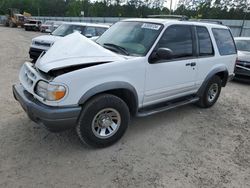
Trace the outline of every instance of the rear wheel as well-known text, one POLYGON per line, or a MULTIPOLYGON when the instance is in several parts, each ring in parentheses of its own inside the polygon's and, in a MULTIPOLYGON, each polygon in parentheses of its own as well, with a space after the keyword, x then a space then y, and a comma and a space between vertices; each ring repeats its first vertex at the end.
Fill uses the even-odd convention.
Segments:
POLYGON ((125 102, 121 99, 113 95, 107 94, 103 94, 98 96, 97 96, 92 99, 88 102, 86 104, 83 108, 76 130, 79 137, 82 142, 94 147, 106 147, 113 144, 121 138, 125 132, 128 126, 130 115, 129 110, 125 102))
POLYGON ((200 99, 197 104, 201 107, 204 108, 208 108, 213 106, 217 101, 220 95, 221 90, 221 86, 222 82, 219 76, 214 76, 207 84, 205 89, 200 99))

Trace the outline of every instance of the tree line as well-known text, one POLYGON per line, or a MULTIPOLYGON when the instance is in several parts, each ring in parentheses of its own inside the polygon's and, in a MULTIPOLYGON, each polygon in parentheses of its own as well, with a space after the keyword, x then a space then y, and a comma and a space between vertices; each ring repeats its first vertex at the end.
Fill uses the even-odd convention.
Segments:
MULTIPOLYGON (((86 0, 0 0, 0 14, 3 15, 7 13, 8 8, 17 8, 22 12, 26 12, 30 13, 34 16, 84 16, 80 13, 83 12, 85 17, 145 17, 149 15, 163 15, 170 14, 170 10, 165 5, 166 2, 171 0, 98 0, 94 1, 86 0)), ((204 19, 242 19, 246 15, 246 19, 250 19, 250 14, 245 14, 244 10, 247 6, 247 0, 202 0, 198 1, 188 0, 179 0, 177 9, 171 12, 172 14, 181 15, 185 15, 191 18, 204 19)))

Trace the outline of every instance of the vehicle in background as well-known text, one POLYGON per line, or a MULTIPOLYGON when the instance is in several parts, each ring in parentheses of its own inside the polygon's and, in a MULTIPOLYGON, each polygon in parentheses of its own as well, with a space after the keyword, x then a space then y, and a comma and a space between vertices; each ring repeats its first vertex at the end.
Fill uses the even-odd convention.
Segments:
POLYGON ((19 74, 20 84, 13 86, 14 97, 18 100, 31 120, 44 124, 50 131, 57 131, 74 128, 82 142, 95 147, 106 147, 118 141, 124 134, 130 121, 131 116, 143 117, 193 103, 203 108, 211 108, 219 98, 221 90, 234 75, 234 69, 237 56, 237 50, 230 29, 224 25, 206 23, 160 19, 128 19, 115 24, 94 42, 87 39, 78 33, 74 33, 56 42, 48 52, 39 58, 35 64, 28 62, 24 63, 19 74))
POLYGON ((38 20, 28 19, 24 25, 25 30, 28 31, 40 31, 40 27, 42 23, 42 22, 38 20))
POLYGON ((46 52, 54 43, 55 42, 62 37, 66 36, 75 32, 79 32, 80 33, 88 38, 92 38, 96 39, 96 37, 101 36, 109 27, 110 26, 99 24, 84 23, 80 23, 68 22, 70 23, 65 23, 60 26, 50 35, 45 35, 37 37, 33 39, 32 38, 32 43, 30 47, 29 54, 31 59, 35 60, 39 57, 41 53, 45 51, 46 52))
POLYGON ((42 32, 51 33, 61 25, 64 23, 61 21, 44 21, 46 22, 41 25, 40 30, 42 32))
POLYGON ((236 63, 235 72, 235 80, 248 81, 249 83, 250 79, 250 37, 238 37, 234 39, 237 47, 238 53, 238 58, 236 63))
POLYGON ((25 22, 25 16, 19 13, 21 12, 17 9, 13 8, 9 8, 8 10, 8 14, 6 15, 5 26, 10 27, 16 27, 20 26, 23 27, 25 22))

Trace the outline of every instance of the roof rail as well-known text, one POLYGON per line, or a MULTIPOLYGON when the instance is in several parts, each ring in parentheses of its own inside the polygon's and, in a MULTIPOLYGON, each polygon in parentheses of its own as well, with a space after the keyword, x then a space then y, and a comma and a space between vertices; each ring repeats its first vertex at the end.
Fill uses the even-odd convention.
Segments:
POLYGON ((148 15, 147 18, 155 18, 170 19, 176 19, 182 21, 186 21, 190 19, 186 16, 184 15, 148 15))
POLYGON ((221 21, 216 20, 204 19, 190 19, 189 21, 197 22, 210 23, 216 24, 223 25, 223 22, 221 21))

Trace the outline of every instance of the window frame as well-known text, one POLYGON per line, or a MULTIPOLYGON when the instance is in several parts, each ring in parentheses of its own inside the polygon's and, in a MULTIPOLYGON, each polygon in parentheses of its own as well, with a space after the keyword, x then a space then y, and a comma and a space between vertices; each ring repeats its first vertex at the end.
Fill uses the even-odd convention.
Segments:
POLYGON ((197 47, 197 57, 200 58, 214 57, 215 55, 214 43, 213 42, 211 36, 211 34, 206 26, 203 26, 195 25, 195 29, 197 44, 196 43, 197 47), (200 52, 200 42, 197 28, 199 27, 201 28, 205 28, 209 36, 210 41, 212 46, 213 54, 209 55, 202 55, 201 57, 200 52))
POLYGON ((224 56, 237 55, 237 51, 238 51, 235 43, 234 38, 230 29, 222 28, 214 28, 216 27, 212 28, 212 31, 215 42, 218 50, 218 52, 220 56, 224 56), (214 34, 214 30, 221 30, 228 31, 232 39, 234 45, 235 51, 235 53, 229 54, 221 54, 220 49, 218 45, 217 41, 214 34))
POLYGON ((197 44, 197 38, 196 33, 195 26, 190 24, 171 24, 163 30, 159 40, 157 42, 154 48, 149 56, 148 61, 151 64, 166 63, 170 62, 179 61, 188 60, 197 59, 197 53, 198 49, 197 44), (167 60, 167 59, 158 60, 153 62, 152 63, 151 56, 157 51, 159 42, 160 42, 164 35, 167 30, 168 29, 175 26, 186 26, 190 27, 191 31, 192 43, 192 56, 188 57, 175 58, 167 60))

